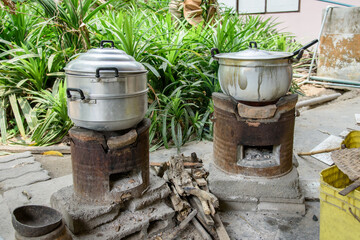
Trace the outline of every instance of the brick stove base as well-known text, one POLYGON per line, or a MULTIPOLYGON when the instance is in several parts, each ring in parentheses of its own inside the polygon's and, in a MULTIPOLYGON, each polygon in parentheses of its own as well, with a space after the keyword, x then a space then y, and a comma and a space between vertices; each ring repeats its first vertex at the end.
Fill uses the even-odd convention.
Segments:
POLYGON ((220 199, 220 210, 227 210, 252 211, 264 211, 290 213, 305 215, 305 207, 304 198, 300 191, 298 171, 295 166, 292 169, 288 174, 275 178, 257 177, 246 176, 239 174, 232 174, 226 173, 211 163, 209 170, 210 173, 208 179, 210 191, 220 199))
POLYGON ((74 193, 73 186, 64 188, 53 194, 51 198, 51 206, 63 214, 65 224, 72 234, 73 239, 97 239, 101 240, 120 239, 147 239, 174 226, 173 218, 174 214, 174 210, 165 204, 165 200, 170 193, 170 190, 164 180, 151 173, 149 187, 142 197, 133 199, 119 204, 97 205, 79 203, 74 197, 74 193))

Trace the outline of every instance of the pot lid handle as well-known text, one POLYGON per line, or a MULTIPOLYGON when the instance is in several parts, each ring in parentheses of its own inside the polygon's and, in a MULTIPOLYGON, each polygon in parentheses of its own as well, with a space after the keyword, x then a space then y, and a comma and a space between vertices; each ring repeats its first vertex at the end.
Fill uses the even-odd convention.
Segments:
POLYGON ((258 47, 257 48, 257 43, 254 41, 250 41, 249 46, 249 48, 253 48, 257 49, 258 47))
POLYGON ((114 42, 111 40, 102 40, 100 43, 100 48, 104 48, 104 44, 107 43, 111 43, 111 48, 114 48, 114 42))

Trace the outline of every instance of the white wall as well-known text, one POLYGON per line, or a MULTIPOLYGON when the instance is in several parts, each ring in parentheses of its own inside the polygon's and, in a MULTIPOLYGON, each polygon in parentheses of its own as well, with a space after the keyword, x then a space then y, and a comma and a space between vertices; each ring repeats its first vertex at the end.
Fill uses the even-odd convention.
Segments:
MULTIPOLYGON (((297 40, 303 43, 309 42, 313 39, 317 38, 320 31, 323 10, 328 6, 334 6, 343 7, 341 6, 332 4, 318 1, 314 0, 301 0, 300 12, 288 13, 264 14, 264 16, 269 17, 269 16, 277 18, 276 22, 277 21, 282 23, 278 26, 282 31, 294 33, 297 38, 297 40)), ((338 0, 339 2, 357 6, 360 6, 360 0, 338 0)))
MULTIPOLYGON (((322 18, 322 11, 328 6, 332 6, 343 7, 338 5, 322 2, 315 0, 300 0, 300 12, 279 13, 267 14, 260 14, 266 17, 270 17, 277 18, 276 21, 282 23, 278 25, 279 29, 284 32, 290 32, 294 34, 301 43, 305 43, 317 38, 320 30, 322 18)), ((352 5, 360 6, 360 0, 333 0, 335 1, 352 5)), ((228 3, 236 5, 236 0, 217 0, 220 2, 228 3)), ((249 3, 253 0, 248 0, 249 3)))

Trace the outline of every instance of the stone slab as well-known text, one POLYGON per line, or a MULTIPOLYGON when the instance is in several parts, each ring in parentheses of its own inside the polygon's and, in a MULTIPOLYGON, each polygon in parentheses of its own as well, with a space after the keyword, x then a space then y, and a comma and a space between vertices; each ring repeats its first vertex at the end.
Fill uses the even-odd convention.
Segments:
POLYGON ((230 174, 226 173, 219 169, 212 163, 210 166, 208 180, 209 184, 209 188, 213 194, 215 194, 219 199, 230 200, 233 198, 246 196, 258 198, 262 197, 277 198, 288 198, 292 199, 301 198, 301 194, 299 186, 298 173, 295 167, 287 174, 283 176, 275 178, 271 178, 249 177, 241 175, 230 174))
POLYGON ((10 211, 14 209, 19 206, 33 204, 50 206, 50 198, 53 193, 64 187, 68 186, 72 184, 72 175, 68 175, 62 177, 49 180, 32 184, 31 185, 18 187, 5 192, 3 195, 6 202, 10 211))
POLYGON ((14 159, 14 160, 2 163, 0 163, 0 170, 5 170, 9 169, 16 168, 24 166, 28 164, 31 164, 35 162, 35 158, 33 157, 26 157, 28 158, 24 158, 14 159))
POLYGON ((320 183, 319 179, 301 179, 300 177, 299 181, 301 190, 306 200, 319 200, 320 193, 319 192, 320 187, 320 183))
POLYGON ((245 202, 240 201, 222 200, 221 200, 219 204, 219 208, 221 212, 238 211, 252 211, 256 212, 257 211, 258 201, 252 202, 243 201, 245 202))
POLYGON ((126 237, 129 239, 138 239, 139 235, 142 235, 143 239, 148 239, 148 237, 153 236, 160 232, 164 231, 172 227, 173 225, 172 219, 175 213, 173 209, 168 207, 165 203, 161 202, 150 206, 140 211, 132 212, 127 210, 120 213, 118 217, 113 221, 109 223, 102 225, 90 232, 82 235, 73 236, 74 240, 92 239, 103 240, 118 239, 122 239, 126 237))
POLYGON ((32 156, 30 151, 27 151, 25 152, 14 154, 9 155, 0 157, 0 163, 3 163, 15 160, 15 159, 26 158, 30 157, 32 156))
POLYGON ((50 179, 50 175, 49 177, 47 170, 41 170, 43 171, 29 172, 17 178, 13 179, 7 179, 1 182, 0 183, 0 190, 3 191, 7 191, 13 188, 24 186, 43 181, 50 179))
POLYGON ((11 219, 11 214, 7 206, 4 198, 0 195, 0 239, 6 240, 10 240, 14 239, 15 233, 15 231, 12 226, 11 219))
POLYGON ((294 213, 302 215, 305 215, 306 209, 305 210, 305 205, 303 202, 302 204, 298 203, 293 203, 273 202, 260 202, 258 205, 257 211, 266 212, 287 213, 294 213))
POLYGON ((128 209, 129 211, 134 213, 139 210, 143 209, 164 199, 170 194, 170 190, 164 179, 160 178, 153 174, 150 174, 150 186, 141 198, 132 199, 122 204, 102 205, 96 205, 92 203, 80 203, 79 199, 75 198, 73 186, 69 186, 61 189, 53 194, 51 197, 51 206, 61 212, 68 227, 74 234, 78 234, 89 231, 103 224, 113 221, 118 215, 121 209, 128 209))
POLYGON ((8 169, 4 170, 0 170, 0 182, 5 180, 8 179, 12 179, 17 178, 27 173, 32 172, 40 171, 42 170, 41 163, 37 162, 33 162, 33 163, 26 164, 22 166, 8 169))
POLYGON ((134 199, 132 199, 129 203, 127 208, 131 211, 133 212, 148 206, 157 201, 167 198, 167 197, 171 192, 165 180, 156 176, 155 174, 151 173, 150 176, 150 183, 149 187, 142 197, 134 199))
POLYGON ((113 220, 118 216, 120 209, 123 206, 119 204, 105 205, 98 205, 82 203, 78 202, 74 196, 73 186, 72 185, 63 188, 54 193, 51 197, 50 203, 52 207, 62 213, 65 222, 70 231, 76 234, 92 230, 98 226, 113 220))
POLYGON ((220 209, 223 211, 243 211, 278 212, 296 214, 305 214, 305 209, 304 198, 300 192, 298 174, 295 166, 292 171, 283 176, 275 178, 270 178, 250 177, 239 175, 228 174, 219 169, 212 164, 210 164, 210 173, 208 179, 210 191, 220 199, 220 209))

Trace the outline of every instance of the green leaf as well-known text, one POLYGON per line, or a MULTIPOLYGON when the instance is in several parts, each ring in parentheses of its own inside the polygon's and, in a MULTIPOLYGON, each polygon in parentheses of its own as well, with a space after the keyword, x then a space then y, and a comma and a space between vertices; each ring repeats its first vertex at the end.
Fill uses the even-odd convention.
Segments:
POLYGON ((53 62, 57 54, 53 54, 49 57, 48 62, 48 71, 51 72, 52 68, 53 62))
POLYGON ((27 100, 23 98, 19 98, 17 99, 20 107, 27 122, 30 129, 32 130, 36 127, 38 120, 36 116, 36 112, 34 111, 33 110, 27 100))
POLYGON ((148 68, 156 77, 160 78, 161 77, 158 71, 151 65, 145 62, 141 63, 148 68))
POLYGON ((167 135, 167 111, 166 109, 165 113, 162 118, 162 137, 165 148, 169 148, 168 144, 167 135))
POLYGON ((175 145, 179 150, 178 146, 179 148, 179 145, 178 140, 176 136, 175 121, 175 117, 172 117, 171 122, 171 130, 172 138, 174 142, 175 145))
POLYGON ((15 120, 21 135, 25 140, 26 136, 25 131, 23 124, 20 113, 17 103, 15 94, 13 94, 9 96, 9 99, 12 110, 15 117, 15 120))
POLYGON ((5 143, 6 143, 7 139, 7 133, 6 120, 5 103, 5 99, 0 99, 0 126, 2 142, 5 143))

